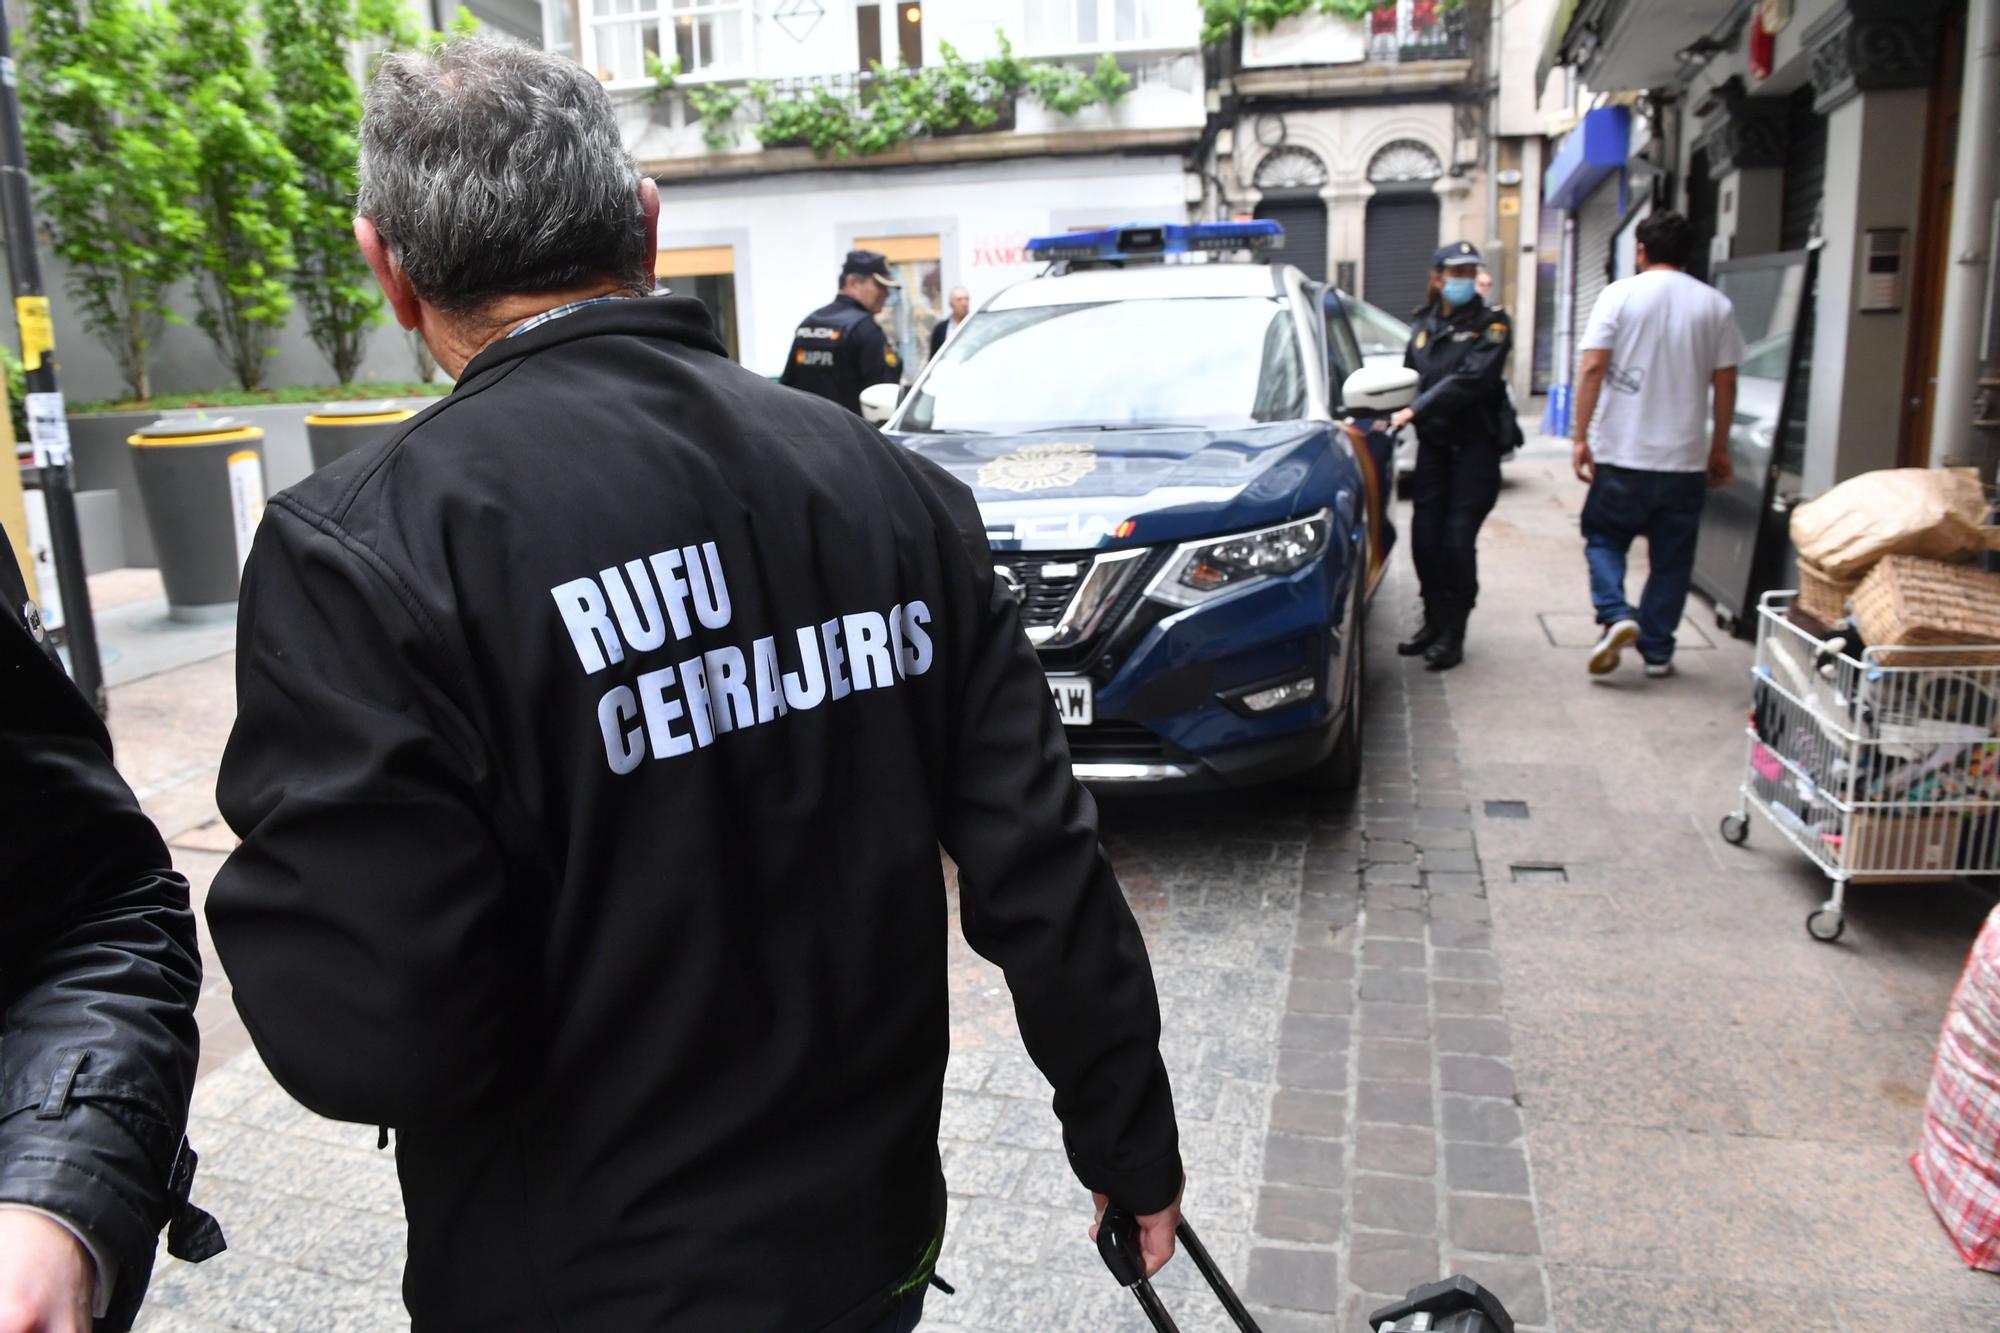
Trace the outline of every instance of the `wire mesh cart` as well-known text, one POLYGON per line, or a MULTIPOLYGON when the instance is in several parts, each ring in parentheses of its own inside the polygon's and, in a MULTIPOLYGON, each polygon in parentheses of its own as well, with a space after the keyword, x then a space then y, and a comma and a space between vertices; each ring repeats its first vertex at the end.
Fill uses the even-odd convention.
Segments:
POLYGON ((1908 882, 2000 874, 2000 646, 1871 646, 1856 656, 1839 632, 1820 638, 1790 615, 1796 592, 1770 592, 1761 597, 1746 762, 1738 808, 1720 822, 1724 840, 1742 846, 1753 809, 1818 865, 1831 881, 1831 897, 1807 917, 1808 933, 1821 941, 1835 941, 1843 933, 1846 890, 1850 882, 1908 882))

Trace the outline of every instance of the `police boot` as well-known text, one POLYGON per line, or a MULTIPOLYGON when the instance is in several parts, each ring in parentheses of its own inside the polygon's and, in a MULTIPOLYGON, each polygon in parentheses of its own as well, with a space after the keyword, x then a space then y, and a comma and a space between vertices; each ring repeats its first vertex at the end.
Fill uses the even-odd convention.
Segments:
POLYGON ((1427 670, 1438 671, 1451 669, 1463 661, 1466 617, 1462 614, 1454 617, 1444 625, 1438 638, 1423 654, 1427 670))
POLYGON ((1426 609, 1420 626, 1411 637, 1399 643, 1396 648, 1398 655, 1407 657, 1423 655, 1443 637, 1445 630, 1445 618, 1426 609))

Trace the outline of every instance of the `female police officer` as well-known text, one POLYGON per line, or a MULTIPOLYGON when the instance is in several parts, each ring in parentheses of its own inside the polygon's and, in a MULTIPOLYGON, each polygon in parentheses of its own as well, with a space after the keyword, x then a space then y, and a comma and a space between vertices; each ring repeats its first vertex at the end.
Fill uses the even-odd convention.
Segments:
POLYGON ((1429 301, 1416 315, 1405 364, 1420 373, 1419 397, 1390 419, 1393 429, 1416 422, 1419 446, 1413 489, 1412 550, 1424 605, 1423 623, 1415 635, 1397 646, 1403 656, 1423 655, 1429 670, 1446 670, 1462 661, 1465 626, 1477 596, 1476 538, 1499 492, 1505 401, 1502 370, 1511 347, 1511 322, 1499 307, 1485 305, 1475 290, 1481 255, 1464 241, 1442 247, 1435 255, 1429 301))

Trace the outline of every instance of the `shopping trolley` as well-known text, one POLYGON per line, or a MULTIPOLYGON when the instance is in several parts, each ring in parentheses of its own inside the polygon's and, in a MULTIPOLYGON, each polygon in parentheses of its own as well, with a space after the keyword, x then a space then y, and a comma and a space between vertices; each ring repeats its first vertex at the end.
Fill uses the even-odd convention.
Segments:
POLYGON ((1821 638, 1789 615, 1796 593, 1785 590, 1761 596, 1745 769, 1738 808, 1720 821, 1724 841, 1741 846, 1747 838, 1753 809, 1818 865, 1831 881, 1831 896, 1806 919, 1812 937, 1831 942, 1843 934, 1846 891, 1850 881, 1902 882, 2000 874, 2000 646, 1875 646, 1856 652, 1857 639, 1834 630, 1821 638))
MULTIPOLYGON (((1412 1289, 1404 1299, 1377 1310, 1369 1317, 1368 1328, 1378 1333, 1513 1333, 1514 1324, 1497 1299, 1463 1275, 1412 1289)), ((1130 1212, 1114 1204, 1107 1207, 1096 1236, 1100 1256, 1119 1283, 1132 1290, 1157 1333, 1177 1333, 1177 1326, 1144 1274, 1137 1221, 1130 1212)), ((1185 1218, 1176 1231, 1177 1238, 1241 1333, 1260 1333, 1259 1327, 1185 1218)))

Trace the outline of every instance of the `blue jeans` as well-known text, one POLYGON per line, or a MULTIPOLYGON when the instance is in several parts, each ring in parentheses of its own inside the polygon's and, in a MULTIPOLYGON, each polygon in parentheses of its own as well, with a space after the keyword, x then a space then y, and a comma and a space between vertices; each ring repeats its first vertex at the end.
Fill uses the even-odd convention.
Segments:
POLYGON ((872 1328, 868 1333, 911 1333, 919 1324, 928 1287, 926 1282, 895 1298, 882 1321, 872 1328))
POLYGON ((1639 622, 1639 652, 1648 663, 1669 662, 1675 648, 1674 631, 1681 619, 1689 589, 1707 484, 1705 472, 1655 472, 1599 464, 1581 516, 1596 621, 1605 626, 1630 618, 1639 622), (1648 543, 1650 571, 1636 611, 1625 596, 1627 553, 1634 539, 1642 535, 1648 543))

